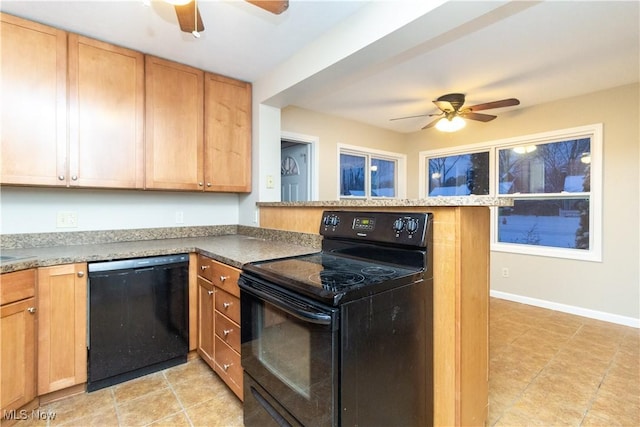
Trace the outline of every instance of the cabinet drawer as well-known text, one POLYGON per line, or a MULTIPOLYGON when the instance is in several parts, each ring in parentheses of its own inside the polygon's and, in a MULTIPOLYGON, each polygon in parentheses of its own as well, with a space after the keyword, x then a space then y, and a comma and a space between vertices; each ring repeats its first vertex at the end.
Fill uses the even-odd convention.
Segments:
POLYGON ((240 328, 237 323, 234 322, 225 316, 216 311, 215 316, 215 334, 237 352, 240 353, 240 328))
POLYGON ((211 279, 214 285, 219 288, 224 290, 230 294, 238 297, 240 296, 238 284, 239 274, 240 276, 240 270, 212 260, 212 266, 213 274, 211 279))
POLYGON ((213 274, 213 260, 202 255, 198 255, 198 275, 212 282, 213 274))
POLYGON ((27 298, 33 297, 35 294, 35 270, 33 269, 3 274, 0 279, 2 286, 0 286, 0 305, 2 305, 18 301, 27 298))
POLYGON ((224 291, 220 289, 216 289, 215 298, 215 309, 226 316, 230 319, 240 325, 240 302, 239 298, 224 291))
POLYGON ((241 400, 243 399, 242 389, 243 383, 243 370, 241 366, 241 362, 240 355, 225 343, 218 337, 216 337, 215 348, 215 371, 241 400))

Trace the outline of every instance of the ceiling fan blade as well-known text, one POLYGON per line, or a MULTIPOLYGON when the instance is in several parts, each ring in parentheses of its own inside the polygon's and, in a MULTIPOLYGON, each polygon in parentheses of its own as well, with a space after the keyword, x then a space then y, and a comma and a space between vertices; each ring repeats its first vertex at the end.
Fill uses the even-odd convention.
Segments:
POLYGON ((192 1, 182 6, 176 5, 175 7, 176 13, 180 27, 181 31, 191 33, 196 30, 195 25, 197 19, 197 31, 200 32, 204 31, 204 26, 200 14, 199 10, 197 10, 196 5, 196 1, 192 1), (195 13, 197 11, 197 18, 195 13), (193 9, 196 8, 196 11, 193 9))
POLYGON ((430 128, 435 126, 441 118, 437 118, 426 125, 427 126, 422 127, 422 130, 430 128))
POLYGON ((246 0, 247 2, 263 9, 274 14, 278 15, 282 13, 288 9, 289 5, 289 0, 246 0))
POLYGON ((496 118, 498 116, 492 115, 479 113, 469 112, 463 112, 459 114, 462 117, 466 119, 475 120, 479 121, 486 122, 490 121, 496 118))
POLYGON ((420 115, 410 116, 395 118, 389 119, 390 121, 401 120, 405 119, 414 118, 430 116, 430 114, 422 114, 420 115))
POLYGON ((473 111, 477 111, 498 108, 519 105, 520 103, 518 99, 512 98, 508 98, 510 99, 505 99, 486 103, 475 105, 467 108, 464 110, 473 111))

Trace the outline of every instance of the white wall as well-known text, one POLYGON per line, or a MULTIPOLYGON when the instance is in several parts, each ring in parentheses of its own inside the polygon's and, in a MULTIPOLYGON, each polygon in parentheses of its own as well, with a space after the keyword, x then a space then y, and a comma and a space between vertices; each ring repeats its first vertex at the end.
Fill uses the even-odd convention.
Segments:
POLYGON ((96 190, 7 187, 1 188, 0 208, 1 216, 0 233, 5 234, 99 230, 215 225, 238 224, 238 196, 234 194, 212 194, 168 192, 96 190), (77 213, 78 228, 57 228, 56 223, 58 211, 73 211, 77 213), (183 223, 176 223, 176 212, 183 212, 183 223))

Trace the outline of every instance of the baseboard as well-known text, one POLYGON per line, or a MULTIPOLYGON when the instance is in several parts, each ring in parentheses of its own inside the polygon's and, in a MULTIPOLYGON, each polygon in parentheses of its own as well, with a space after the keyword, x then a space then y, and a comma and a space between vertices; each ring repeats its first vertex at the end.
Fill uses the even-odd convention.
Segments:
POLYGON ((525 304, 544 308, 576 315, 622 325, 640 329, 640 319, 624 316, 573 306, 544 300, 493 290, 490 290, 491 297, 512 301, 525 304))

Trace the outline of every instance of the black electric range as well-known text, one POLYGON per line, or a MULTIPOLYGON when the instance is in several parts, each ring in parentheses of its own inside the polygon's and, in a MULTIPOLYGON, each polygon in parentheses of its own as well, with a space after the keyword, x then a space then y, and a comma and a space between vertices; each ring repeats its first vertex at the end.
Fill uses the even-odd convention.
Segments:
POLYGON ((244 266, 239 281, 241 300, 241 356, 244 373, 244 423, 246 427, 286 426, 432 425, 433 396, 432 361, 433 272, 432 263, 432 215, 427 213, 326 211, 321 219, 322 250, 318 253, 251 263, 244 266))

